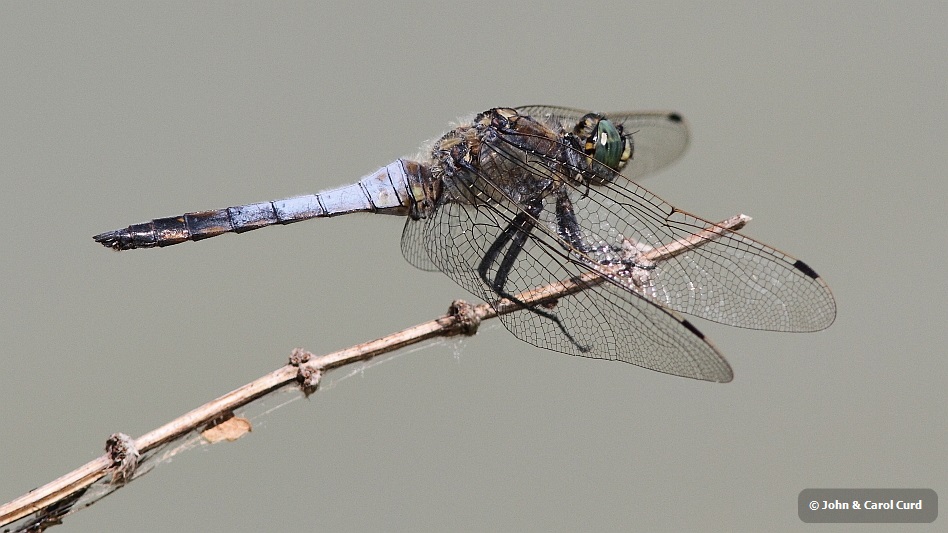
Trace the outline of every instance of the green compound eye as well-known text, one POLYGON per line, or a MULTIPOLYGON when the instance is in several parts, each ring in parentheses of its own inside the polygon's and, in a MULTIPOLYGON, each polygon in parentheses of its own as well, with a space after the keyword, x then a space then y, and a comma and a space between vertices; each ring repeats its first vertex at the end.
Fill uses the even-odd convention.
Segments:
POLYGON ((594 134, 590 140, 595 144, 594 158, 609 167, 615 169, 619 167, 624 149, 624 141, 618 129, 608 119, 601 119, 596 126, 594 134))
POLYGON ((612 181, 615 175, 606 169, 619 172, 631 158, 633 149, 632 138, 623 134, 622 126, 618 126, 598 113, 587 113, 574 127, 573 134, 577 136, 582 143, 582 149, 592 163, 593 160, 607 168, 594 169, 586 178, 592 185, 604 185, 612 181))
POLYGON ((632 156, 632 142, 630 137, 624 136, 621 127, 597 113, 588 113, 575 125, 573 132, 583 141, 583 149, 586 154, 601 163, 614 170, 620 170, 632 156))

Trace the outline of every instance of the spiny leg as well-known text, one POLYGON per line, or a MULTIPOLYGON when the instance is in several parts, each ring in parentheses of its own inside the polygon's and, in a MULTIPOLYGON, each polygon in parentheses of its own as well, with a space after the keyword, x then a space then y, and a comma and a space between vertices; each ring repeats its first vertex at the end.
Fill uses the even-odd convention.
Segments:
POLYGON ((557 230, 560 237, 576 250, 585 253, 590 250, 583 240, 582 230, 576 218, 572 203, 565 192, 557 193, 556 204, 556 212, 557 230))
POLYGON ((528 210, 517 215, 492 244, 482 259, 478 267, 478 272, 482 280, 499 296, 507 299, 519 305, 526 310, 553 321, 573 345, 582 352, 586 352, 590 348, 579 343, 569 332, 558 316, 539 307, 540 304, 527 304, 503 288, 516 261, 522 252, 527 239, 535 226, 535 222, 542 209, 542 203, 538 200, 528 204, 528 210), (493 281, 489 277, 489 268, 496 263, 498 256, 507 243, 511 243, 504 254, 493 281))

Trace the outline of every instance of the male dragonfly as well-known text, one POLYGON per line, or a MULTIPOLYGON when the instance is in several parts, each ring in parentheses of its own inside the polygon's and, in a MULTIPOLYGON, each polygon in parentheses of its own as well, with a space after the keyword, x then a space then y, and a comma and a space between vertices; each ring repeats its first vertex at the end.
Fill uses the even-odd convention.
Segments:
POLYGON ((680 115, 669 112, 597 113, 559 107, 493 108, 467 119, 435 141, 418 161, 399 159, 351 184, 316 194, 162 218, 97 235, 93 239, 116 250, 157 247, 309 219, 361 212, 408 216, 400 243, 405 259, 420 269, 442 272, 470 292, 491 303, 500 298, 523 304, 523 310, 499 316, 504 326, 517 337, 536 346, 574 355, 621 361, 674 375, 719 382, 732 380, 731 368, 714 345, 678 312, 733 326, 774 331, 807 332, 825 329, 835 320, 835 301, 826 283, 805 263, 749 237, 719 227, 718 235, 661 261, 651 261, 647 253, 717 226, 676 208, 631 181, 676 161, 688 144, 688 127, 680 115), (518 300, 516 294, 563 280, 589 279, 590 274, 598 282, 554 301, 529 304, 518 300))

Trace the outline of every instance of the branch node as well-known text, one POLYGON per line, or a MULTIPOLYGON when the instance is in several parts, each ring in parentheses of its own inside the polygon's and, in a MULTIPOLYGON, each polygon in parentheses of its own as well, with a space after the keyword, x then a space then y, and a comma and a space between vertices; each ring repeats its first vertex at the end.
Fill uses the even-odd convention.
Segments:
POLYGON ((140 454, 133 439, 125 433, 114 433, 107 440, 105 449, 111 461, 110 469, 112 470, 112 476, 111 483, 114 485, 123 485, 131 481, 137 467, 140 454))
POLYGON ((299 367, 304 363, 310 361, 313 357, 312 353, 302 348, 295 348, 292 352, 289 358, 288 364, 299 367))
POLYGON ((322 369, 312 367, 307 365, 308 366, 300 366, 297 375, 297 379, 304 394, 307 397, 317 391, 317 389, 322 376, 322 369))
POLYGON ((477 313, 475 307, 463 300, 454 300, 450 306, 448 312, 450 316, 454 317, 457 326, 461 334, 468 336, 472 336, 476 333, 480 323, 480 318, 477 313))

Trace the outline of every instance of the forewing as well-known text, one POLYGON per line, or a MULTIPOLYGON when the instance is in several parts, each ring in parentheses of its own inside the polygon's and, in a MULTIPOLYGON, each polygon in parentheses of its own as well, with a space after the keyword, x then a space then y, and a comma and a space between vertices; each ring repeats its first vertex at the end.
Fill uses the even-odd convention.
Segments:
MULTIPOLYGON (((624 133, 632 136, 634 150, 632 158, 620 171, 629 179, 635 180, 659 170, 680 158, 688 146, 689 140, 689 129, 687 123, 680 114, 670 111, 643 111, 641 112, 609 112, 601 114, 616 124, 622 125, 624 133)), ((533 117, 546 124, 570 131, 589 111, 564 107, 531 105, 516 108, 519 112, 533 117)))
MULTIPOLYGON (((835 303, 827 284, 806 264, 778 250, 736 232, 724 231, 722 235, 653 265, 643 263, 624 284, 626 288, 661 306, 724 324, 755 329, 804 332, 825 329, 835 320, 835 303)), ((713 223, 680 210, 601 164, 594 163, 597 177, 613 172, 613 182, 603 187, 577 185, 569 191, 573 206, 585 243, 603 253, 586 253, 586 259, 594 263, 613 261, 614 251, 630 246, 641 251, 654 249, 690 238, 703 230, 712 227, 713 223)), ((521 150, 499 138, 493 148, 513 161, 519 158, 521 150)), ((548 235, 556 235, 556 219, 545 220, 548 235)), ((541 165, 533 165, 532 172, 547 173, 552 180, 554 172, 541 165)), ((534 157, 546 157, 552 166, 565 163, 550 156, 534 153, 534 157)), ((590 170, 572 167, 573 172, 581 174, 590 170)), ((571 247, 561 240, 560 246, 571 247)), ((574 160, 586 162, 581 156, 574 160)))

